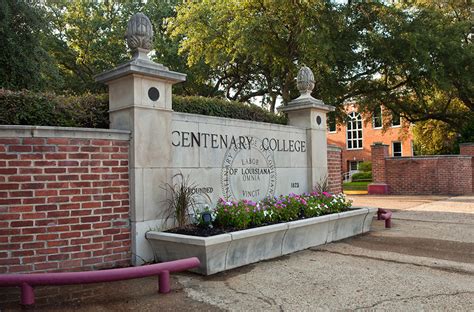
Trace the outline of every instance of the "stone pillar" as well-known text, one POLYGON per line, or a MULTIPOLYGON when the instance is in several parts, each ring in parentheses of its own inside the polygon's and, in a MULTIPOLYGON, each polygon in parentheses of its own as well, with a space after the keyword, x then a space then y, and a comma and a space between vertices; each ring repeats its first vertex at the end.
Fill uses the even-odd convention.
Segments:
POLYGON ((381 143, 374 143, 371 147, 372 174, 373 183, 368 185, 368 194, 388 194, 388 186, 386 182, 385 158, 389 156, 389 146, 381 143))
POLYGON ((172 85, 186 80, 186 75, 171 71, 161 64, 154 63, 148 58, 147 53, 150 47, 153 33, 151 23, 145 15, 138 13, 130 19, 127 35, 128 44, 134 55, 132 60, 113 69, 97 76, 96 81, 107 84, 109 88, 109 108, 110 128, 115 129, 130 130, 132 134, 130 145, 130 161, 129 165, 131 226, 132 226, 132 264, 137 265, 145 261, 153 260, 153 254, 149 245, 145 238, 145 232, 161 226, 164 216, 166 194, 162 187, 171 180, 171 149, 172 95, 172 85))
POLYGON ((280 108, 280 111, 287 113, 288 117, 289 125, 307 129, 306 130, 308 157, 308 184, 313 188, 318 184, 323 183, 325 179, 328 179, 327 148, 327 138, 326 133, 327 129, 326 118, 326 114, 331 111, 334 111, 335 107, 324 104, 324 102, 311 96, 311 92, 314 87, 314 75, 308 67, 304 66, 298 72, 297 83, 301 96, 294 100, 288 103, 288 105, 280 108))

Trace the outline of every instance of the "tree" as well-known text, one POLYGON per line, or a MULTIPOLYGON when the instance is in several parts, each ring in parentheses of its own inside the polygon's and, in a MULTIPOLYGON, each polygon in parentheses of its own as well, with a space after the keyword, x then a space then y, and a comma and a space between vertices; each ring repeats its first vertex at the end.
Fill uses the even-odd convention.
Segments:
POLYGON ((48 76, 54 76, 56 72, 51 60, 41 44, 41 38, 47 35, 48 30, 45 26, 45 21, 43 13, 37 6, 30 5, 23 1, 11 0, 0 0, 0 36, 2 39, 2 47, 0 50, 0 88, 5 88, 15 90, 27 88, 34 90, 42 89, 48 85, 48 76))
POLYGON ((179 6, 177 15, 169 25, 172 37, 181 38, 180 51, 187 54, 188 65, 203 61, 216 71, 216 81, 226 92, 226 97, 246 101, 257 95, 272 99, 270 109, 274 109, 276 96, 281 96, 285 104, 297 95, 294 89, 294 78, 298 67, 303 63, 311 67, 315 73, 316 85, 313 94, 329 104, 337 106, 342 113, 341 105, 350 100, 358 102, 361 108, 369 112, 375 107, 382 104, 412 122, 434 119, 446 122, 458 130, 473 121, 472 95, 473 91, 471 28, 470 20, 446 10, 449 6, 435 6, 424 3, 410 6, 377 2, 350 2, 338 5, 322 0, 298 1, 280 0, 216 1, 207 0, 199 2, 187 2, 179 6), (281 7, 292 7, 282 11, 281 7))

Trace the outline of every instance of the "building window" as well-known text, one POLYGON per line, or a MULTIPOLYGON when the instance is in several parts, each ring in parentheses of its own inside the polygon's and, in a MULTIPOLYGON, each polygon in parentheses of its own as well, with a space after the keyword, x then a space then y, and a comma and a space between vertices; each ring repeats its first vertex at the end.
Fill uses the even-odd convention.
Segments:
POLYGON ((349 161, 349 171, 358 171, 358 166, 360 162, 361 164, 361 161, 349 161))
POLYGON ((395 157, 401 157, 402 155, 402 146, 401 142, 392 142, 392 156, 395 157))
POLYGON ((391 123, 392 127, 400 126, 400 115, 398 113, 392 112, 392 121, 391 123))
POLYGON ((372 119, 373 124, 373 128, 382 128, 383 124, 382 123, 382 108, 381 106, 377 106, 373 112, 373 121, 372 119))
POLYGON ((362 118, 360 114, 356 112, 353 112, 348 115, 347 124, 347 149, 362 149, 362 118))
POLYGON ((336 117, 335 112, 331 112, 326 116, 328 116, 327 121, 328 127, 328 131, 332 133, 335 133, 336 131, 336 117))

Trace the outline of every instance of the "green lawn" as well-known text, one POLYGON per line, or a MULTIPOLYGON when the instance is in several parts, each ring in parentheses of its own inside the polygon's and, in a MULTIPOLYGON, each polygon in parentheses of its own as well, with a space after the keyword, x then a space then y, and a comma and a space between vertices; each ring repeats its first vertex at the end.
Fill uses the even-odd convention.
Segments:
POLYGON ((372 182, 347 182, 343 183, 343 190, 367 190, 367 186, 372 182))

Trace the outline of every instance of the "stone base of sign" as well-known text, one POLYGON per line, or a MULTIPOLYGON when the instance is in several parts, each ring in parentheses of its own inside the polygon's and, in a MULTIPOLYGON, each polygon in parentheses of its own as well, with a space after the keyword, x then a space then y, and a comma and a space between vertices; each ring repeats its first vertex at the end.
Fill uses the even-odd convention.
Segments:
POLYGON ((350 211, 308 219, 289 222, 218 235, 210 237, 201 237, 153 231, 147 232, 146 236, 154 250, 155 256, 158 261, 167 261, 197 256, 201 263, 200 267, 191 271, 206 275, 209 275, 263 260, 274 258, 301 250, 364 233, 370 231, 370 225, 377 209, 373 208, 358 208, 350 211))
POLYGON ((381 183, 373 183, 368 185, 368 194, 371 195, 385 195, 389 193, 389 188, 387 184, 381 183))

